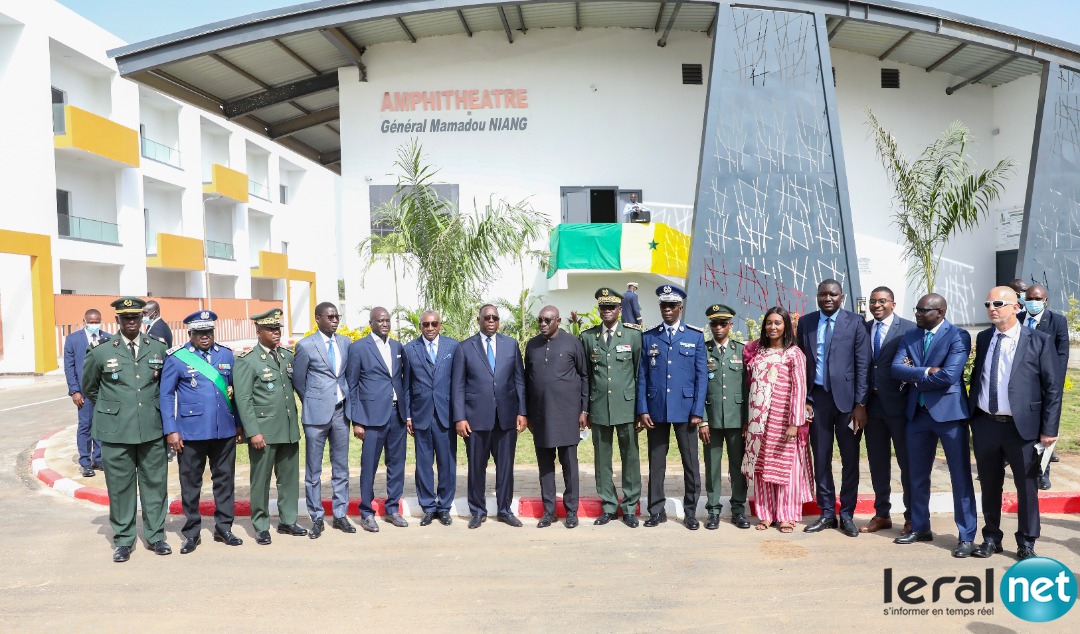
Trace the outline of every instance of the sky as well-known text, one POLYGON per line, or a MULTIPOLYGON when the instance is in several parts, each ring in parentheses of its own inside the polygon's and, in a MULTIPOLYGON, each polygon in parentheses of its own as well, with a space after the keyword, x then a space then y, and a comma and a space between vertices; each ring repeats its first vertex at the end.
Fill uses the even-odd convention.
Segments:
MULTIPOLYGON (((302 0, 60 0, 58 1, 129 42, 137 42, 222 20, 282 7, 303 4, 302 0)), ((1075 0, 1028 0, 1021 2, 1014 0, 920 0, 912 3, 953 12, 1074 43, 1080 45, 1080 3, 1075 0)))

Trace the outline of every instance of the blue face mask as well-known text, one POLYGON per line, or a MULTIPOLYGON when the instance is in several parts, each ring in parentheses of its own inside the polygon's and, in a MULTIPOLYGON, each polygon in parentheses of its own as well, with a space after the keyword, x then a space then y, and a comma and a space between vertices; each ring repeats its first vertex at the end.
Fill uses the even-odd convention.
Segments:
POLYGON ((142 323, 145 325, 151 324, 152 320, 150 317, 144 316, 142 318, 142 323))
POLYGON ((1038 315, 1044 310, 1045 306, 1045 300, 1026 300, 1025 305, 1027 312, 1032 315, 1038 315))
POLYGON ((96 335, 100 331, 101 325, 99 324, 85 324, 85 328, 88 334, 92 335, 96 335))

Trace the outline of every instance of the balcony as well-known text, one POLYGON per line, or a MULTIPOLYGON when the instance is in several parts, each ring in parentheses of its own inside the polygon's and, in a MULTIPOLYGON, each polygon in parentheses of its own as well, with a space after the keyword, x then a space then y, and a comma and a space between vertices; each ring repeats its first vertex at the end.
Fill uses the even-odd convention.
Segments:
POLYGON ((118 232, 118 225, 114 223, 72 216, 58 213, 58 236, 65 238, 96 242, 113 245, 119 245, 118 232))
POLYGON ((140 137, 141 149, 141 155, 146 158, 156 162, 165 164, 177 168, 181 168, 181 156, 179 150, 149 139, 145 137, 140 137))
POLYGON ((249 179, 248 184, 248 193, 251 195, 266 201, 270 201, 269 194, 269 190, 268 186, 255 180, 249 179))
POLYGON ((288 272, 288 256, 284 254, 275 253, 267 251, 258 251, 259 266, 251 268, 251 278, 286 279, 288 272))
POLYGON ((156 237, 157 250, 156 255, 147 257, 146 264, 147 268, 160 268, 176 270, 199 271, 204 270, 204 265, 202 243, 199 239, 170 234, 158 233, 156 237))
POLYGON ((205 245, 207 257, 217 259, 228 260, 232 261, 235 260, 234 253, 234 248, 232 244, 206 240, 205 245))
POLYGON ((99 158, 114 166, 125 167, 138 167, 140 163, 139 154, 138 132, 105 118, 70 105, 60 104, 53 104, 54 147, 63 151, 99 158))
POLYGON ((238 202, 247 203, 249 199, 247 175, 219 164, 211 164, 209 171, 209 181, 204 181, 203 188, 204 198, 218 196, 228 198, 238 202))
POLYGON ((691 237, 664 223, 639 224, 591 223, 587 224, 560 224, 551 232, 548 277, 570 270, 639 272, 656 274, 677 278, 686 278, 691 237))

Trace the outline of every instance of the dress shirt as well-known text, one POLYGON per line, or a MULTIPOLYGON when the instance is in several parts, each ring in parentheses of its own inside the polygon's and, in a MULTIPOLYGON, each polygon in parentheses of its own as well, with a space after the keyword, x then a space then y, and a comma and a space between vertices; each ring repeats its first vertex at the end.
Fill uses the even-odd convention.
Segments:
POLYGON ((888 334, 888 332, 895 320, 895 313, 893 313, 881 320, 875 320, 874 329, 880 329, 880 335, 878 335, 872 331, 871 334, 871 346, 873 346, 873 341, 875 337, 880 336, 881 343, 883 343, 888 334))
MULTIPOLYGON (((332 367, 331 370, 335 376, 340 376, 342 369, 342 361, 343 355, 340 347, 335 339, 327 336, 320 331, 318 331, 321 338, 324 353, 327 353, 328 345, 333 345, 335 356, 335 367, 332 367)), ((336 389, 337 395, 337 402, 340 403, 345 397, 340 387, 339 385, 336 389)))
POLYGON ((122 343, 124 346, 130 350, 130 344, 134 343, 135 349, 134 354, 137 359, 138 356, 139 348, 140 346, 139 341, 139 337, 137 337, 133 340, 129 339, 125 336, 121 335, 122 343))
POLYGON ((999 330, 995 329, 992 334, 983 365, 980 378, 982 388, 979 395, 978 408, 988 413, 992 413, 989 409, 989 388, 991 380, 997 380, 997 397, 998 411, 993 413, 999 415, 1012 415, 1011 405, 1009 401, 1008 388, 1013 360, 1020 335, 1021 324, 1019 322, 1011 328, 1004 332, 1005 336, 1001 341, 1001 348, 996 377, 991 377, 990 372, 995 349, 998 344, 998 336, 999 330))
POLYGON ((831 315, 827 316, 821 312, 817 327, 817 337, 815 354, 816 358, 814 384, 824 387, 826 370, 825 365, 825 359, 826 351, 824 338, 828 321, 832 321, 832 328, 834 335, 835 333, 837 311, 831 315))
POLYGON ((439 341, 440 336, 436 334, 436 337, 429 342, 425 337, 423 340, 425 354, 427 354, 429 358, 432 356, 432 347, 435 359, 438 359, 439 341))
POLYGON ((492 354, 497 358, 497 337, 493 334, 490 338, 481 334, 481 342, 483 347, 483 351, 486 356, 488 343, 490 342, 492 354))
POLYGON ((664 334, 667 335, 670 328, 672 333, 677 333, 681 326, 681 320, 677 320, 676 322, 670 325, 666 323, 662 322, 662 326, 664 330, 664 334))
MULTIPOLYGON (((385 341, 373 332, 369 335, 373 340, 386 366, 389 375, 393 378, 393 366, 391 349, 388 337, 385 341)), ((392 387, 393 398, 396 402, 398 396, 392 387)))
POLYGON ((1021 325, 1028 327, 1028 319, 1034 318, 1034 326, 1036 329, 1044 315, 1046 314, 1047 310, 1045 307, 1042 311, 1036 315, 1030 314, 1032 313, 1027 313, 1027 319, 1024 319, 1021 325))

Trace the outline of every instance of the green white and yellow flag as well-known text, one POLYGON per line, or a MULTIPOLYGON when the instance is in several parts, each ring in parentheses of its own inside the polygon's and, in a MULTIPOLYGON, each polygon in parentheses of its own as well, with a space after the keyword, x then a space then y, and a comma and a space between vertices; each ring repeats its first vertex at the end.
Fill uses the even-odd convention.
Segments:
POLYGON ((651 273, 686 278, 691 237, 663 223, 633 224, 564 224, 558 225, 552 233, 550 243, 551 262, 548 271, 548 278, 560 269, 617 270, 631 272, 651 273))

